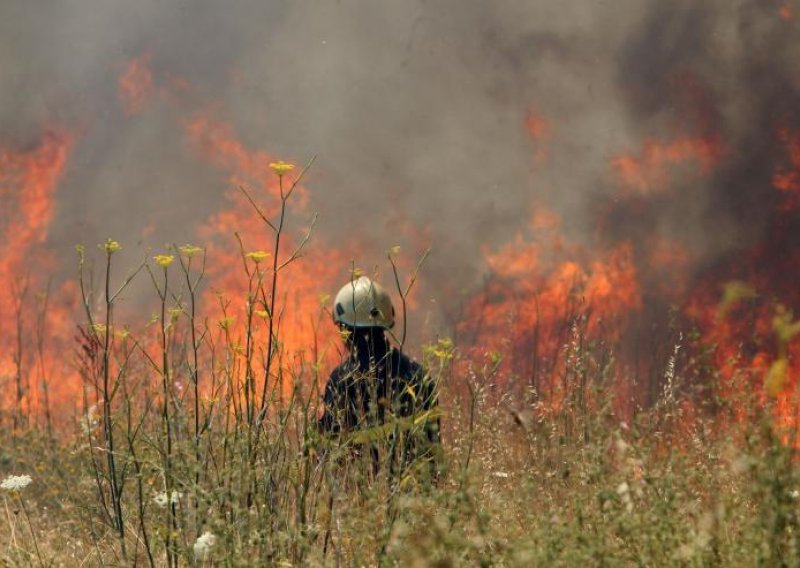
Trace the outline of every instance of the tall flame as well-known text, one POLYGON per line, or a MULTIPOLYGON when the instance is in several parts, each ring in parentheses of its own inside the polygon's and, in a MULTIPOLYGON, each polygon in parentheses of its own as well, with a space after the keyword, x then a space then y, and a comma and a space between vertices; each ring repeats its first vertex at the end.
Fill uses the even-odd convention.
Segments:
POLYGON ((3 201, 3 216, 0 223, 3 238, 0 244, 0 286, 5 291, 0 298, 0 375, 9 386, 14 385, 15 395, 2 398, 6 411, 18 412, 38 410, 43 385, 35 383, 49 369, 63 370, 63 364, 56 364, 60 359, 50 354, 48 361, 40 360, 37 345, 45 333, 68 337, 70 313, 63 297, 45 298, 50 273, 58 266, 42 247, 55 212, 55 194, 58 183, 65 171, 69 154, 76 139, 69 133, 59 129, 51 129, 45 133, 37 146, 31 150, 0 149, 0 195, 3 201), (46 300, 49 305, 45 312, 42 305, 46 300))
MULTIPOLYGON (((231 187, 226 194, 231 205, 209 217, 199 230, 200 239, 208 245, 208 272, 212 280, 205 297, 207 309, 218 314, 220 295, 239 302, 234 314, 240 335, 246 320, 245 305, 241 300, 248 297, 248 281, 243 266, 249 262, 243 252, 264 251, 273 255, 276 232, 262 220, 240 188, 248 192, 263 214, 277 223, 281 191, 287 192, 292 182, 290 176, 285 177, 283 188, 268 164, 278 161, 276 157, 265 152, 248 150, 235 136, 230 125, 206 115, 195 116, 184 125, 189 143, 197 154, 226 172, 231 187), (239 235, 245 250, 241 250, 233 234, 239 235)), ((314 240, 313 230, 309 234, 308 189, 299 185, 288 202, 294 226, 283 235, 276 265, 281 266, 299 251, 302 256, 297 262, 286 266, 279 274, 276 296, 280 310, 282 347, 288 356, 313 350, 314 345, 325 347, 334 336, 335 328, 328 322, 325 310, 329 307, 325 298, 335 287, 356 251, 345 243, 333 248, 314 240), (325 319, 325 325, 318 325, 321 317, 325 319), (311 241, 303 243, 308 235, 311 241), (297 225, 298 217, 303 225, 297 225)), ((266 261, 268 278, 265 287, 269 293, 271 289, 271 276, 275 258, 271 255, 266 261)), ((261 340, 265 338, 261 324, 261 340)))

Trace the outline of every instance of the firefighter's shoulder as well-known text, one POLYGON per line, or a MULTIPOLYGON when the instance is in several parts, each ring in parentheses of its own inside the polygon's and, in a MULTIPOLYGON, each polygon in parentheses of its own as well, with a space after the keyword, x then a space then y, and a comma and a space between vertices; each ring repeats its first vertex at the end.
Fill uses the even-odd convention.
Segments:
POLYGON ((395 348, 393 351, 393 359, 396 361, 395 366, 396 372, 398 375, 407 379, 420 379, 424 376, 426 371, 420 363, 395 348))
POLYGON ((333 389, 337 389, 343 386, 347 379, 351 377, 353 373, 351 366, 347 362, 343 362, 333 369, 330 374, 328 380, 328 388, 333 389))

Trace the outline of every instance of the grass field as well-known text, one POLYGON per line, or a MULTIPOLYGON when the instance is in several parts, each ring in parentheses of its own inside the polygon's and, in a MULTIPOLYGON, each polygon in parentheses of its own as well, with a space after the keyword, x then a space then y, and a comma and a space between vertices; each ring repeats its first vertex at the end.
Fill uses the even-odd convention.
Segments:
POLYGON ((33 432, 4 433, 1 468, 33 478, 27 488, 3 491, 4 518, 0 530, 0 557, 6 565, 98 566, 103 565, 409 565, 413 566, 504 565, 796 565, 798 560, 798 510, 800 490, 794 447, 775 431, 767 409, 737 400, 738 418, 724 410, 706 418, 683 416, 680 401, 669 401, 625 424, 602 403, 585 412, 568 403, 557 412, 518 411, 520 402, 490 393, 480 369, 457 376, 444 368, 442 388, 444 473, 435 485, 428 481, 425 467, 391 476, 385 466, 374 476, 369 459, 355 457, 336 442, 324 451, 308 424, 315 411, 298 390, 285 411, 269 412, 258 434, 232 412, 216 411, 196 444, 191 413, 178 399, 170 409, 170 441, 157 402, 126 400, 112 416, 116 460, 110 463, 101 415, 89 418, 82 436, 53 438, 33 432))
MULTIPOLYGON (((634 381, 597 338, 585 338, 577 315, 549 379, 552 388, 538 392, 502 364, 503 353, 464 349, 443 338, 417 353, 440 390, 438 412, 331 439, 317 433, 320 392, 337 352, 314 347, 300 356, 287 352, 283 338, 281 297, 276 290, 288 265, 299 259, 305 240, 290 254, 279 248, 284 213, 271 227, 276 235, 273 251, 241 251, 246 297, 222 300, 212 314, 203 313, 204 250, 192 246, 174 247, 119 278, 114 262, 120 245, 111 239, 101 245, 100 278, 90 278, 86 250, 79 247, 80 287, 84 310, 74 351, 57 355, 73 359, 83 395, 78 408, 12 406, 2 420, 0 455, 3 509, 0 525, 0 564, 12 566, 295 566, 438 566, 799 565, 799 488, 794 421, 776 419, 775 401, 755 386, 764 384, 763 372, 743 365, 724 376, 706 369, 700 381, 697 374, 705 355, 696 346, 664 346, 667 352, 689 351, 678 365, 674 356, 656 373, 660 390, 647 407, 618 388, 634 381), (440 413, 442 426, 438 479, 423 461, 392 468, 400 440, 421 430, 440 413), (116 306, 134 276, 149 273, 154 291, 155 316, 135 330, 115 323, 116 306), (51 415, 78 417, 51 429, 51 415), (374 464, 368 445, 377 449, 378 468, 374 464)), ((401 311, 418 273, 401 279, 390 253, 401 311)), ((784 396, 781 416, 798 402, 784 396)), ((280 189, 283 206, 293 191, 280 189)))

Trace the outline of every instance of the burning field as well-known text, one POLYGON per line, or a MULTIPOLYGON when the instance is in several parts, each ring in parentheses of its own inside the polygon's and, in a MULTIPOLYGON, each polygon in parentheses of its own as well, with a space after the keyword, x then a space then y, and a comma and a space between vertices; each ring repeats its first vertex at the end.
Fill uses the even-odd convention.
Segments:
POLYGON ((800 271, 800 5, 782 0, 627 2, 614 8, 582 2, 478 4, 391 1, 373 6, 346 0, 337 4, 253 3, 233 8, 212 3, 0 8, 0 131, 0 385, 0 475, 31 475, 32 482, 6 476, 6 522, 0 533, 0 562, 15 565, 217 565, 366 565, 731 564, 795 565, 800 554, 800 475, 796 453, 800 428, 800 271), (400 319, 392 340, 426 366, 439 388, 442 469, 432 482, 420 466, 394 470, 394 439, 420 423, 396 423, 334 444, 315 429, 327 374, 346 355, 330 314, 331 294, 362 273, 390 287, 400 319), (376 443, 378 466, 357 446, 376 443))

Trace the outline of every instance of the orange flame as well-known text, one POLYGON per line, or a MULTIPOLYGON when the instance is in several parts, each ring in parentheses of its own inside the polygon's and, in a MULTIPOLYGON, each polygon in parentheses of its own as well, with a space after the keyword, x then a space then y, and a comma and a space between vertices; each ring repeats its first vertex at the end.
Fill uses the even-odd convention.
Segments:
POLYGON ((547 145, 552 137, 552 128, 550 123, 543 115, 533 111, 529 111, 525 120, 525 127, 532 141, 537 145, 534 154, 534 160, 538 163, 544 162, 548 156, 548 149, 547 145))
MULTIPOLYGON (((0 149, 0 194, 4 201, 4 215, 0 222, 3 238, 0 247, 0 286, 6 292, 0 296, 0 312, 3 316, 0 325, 0 376, 13 377, 20 388, 15 397, 3 396, 3 402, 9 410, 24 411, 14 405, 24 406, 26 411, 38 410, 43 386, 35 384, 34 377, 47 371, 64 371, 62 359, 50 354, 47 361, 37 361, 37 320, 39 333, 47 333, 69 342, 70 308, 66 288, 62 288, 48 299, 42 291, 55 264, 40 247, 46 237, 54 213, 56 188, 66 168, 68 156, 75 138, 64 130, 55 129, 46 133, 37 147, 28 151, 17 151, 6 148, 0 149), (49 303, 47 311, 42 313, 45 300, 49 303)), ((67 392, 70 388, 55 381, 56 390, 67 392)))
POLYGON ((800 192, 800 131, 794 131, 783 128, 778 131, 778 138, 785 146, 787 151, 789 164, 788 167, 782 167, 774 174, 772 182, 774 187, 779 190, 786 193, 793 193, 800 192))
POLYGON ((699 137, 680 137, 670 142, 666 143, 653 139, 646 139, 638 155, 623 155, 612 159, 611 164, 621 185, 624 190, 641 194, 663 191, 669 184, 674 173, 673 168, 689 163, 694 164, 701 175, 708 175, 719 161, 724 151, 724 144, 718 135, 699 137))
MULTIPOLYGON (((325 346, 336 334, 323 311, 328 304, 321 305, 321 297, 334 291, 349 264, 348 250, 356 252, 346 245, 328 249, 312 239, 303 252, 303 258, 280 273, 277 296, 280 309, 282 346, 288 356, 310 351, 314 345, 325 346), (326 320, 319 326, 319 317, 326 320)), ((263 250, 271 253, 275 234, 259 217, 238 189, 230 189, 227 194, 232 206, 212 215, 200 229, 199 234, 208 245, 209 257, 208 270, 212 283, 205 299, 206 306, 220 317, 218 294, 234 300, 248 297, 248 282, 243 267, 244 260, 233 235, 240 234, 246 251, 263 250)), ((230 125, 199 114, 185 124, 186 132, 191 147, 205 159, 227 172, 229 182, 235 186, 246 186, 264 214, 275 219, 280 209, 280 184, 268 165, 277 159, 263 151, 251 151, 235 138, 230 125)), ((300 245, 305 226, 284 235, 277 261, 278 266, 287 261, 300 245)), ((309 195, 305 187, 299 186, 291 198, 292 212, 307 222, 310 216, 305 213, 309 195)), ((247 317, 245 306, 240 302, 235 312, 237 333, 242 336, 247 317)), ((274 257, 270 256, 267 264, 265 287, 269 294, 274 257)), ((260 324, 259 340, 266 344, 265 327, 260 324)), ((287 180, 284 185, 284 193, 291 181, 287 180)))
POLYGON ((118 80, 118 96, 119 102, 126 116, 132 116, 140 113, 145 109, 152 99, 155 91, 152 71, 150 65, 152 54, 146 53, 129 62, 125 70, 118 80))
POLYGON ((589 254, 582 248, 570 243, 560 234, 558 218, 552 212, 540 211, 535 216, 528 233, 519 233, 512 242, 501 247, 496 251, 485 250, 484 254, 492 275, 482 292, 473 299, 467 309, 467 317, 460 327, 460 332, 471 345, 479 346, 472 351, 474 356, 493 351, 509 355, 504 367, 518 376, 531 377, 538 388, 551 388, 564 368, 564 360, 559 353, 570 338, 571 326, 582 318, 585 323, 585 333, 591 336, 612 333, 641 308, 642 300, 632 248, 627 242, 600 253, 589 254), (615 321, 621 325, 604 328, 607 321, 615 321))

